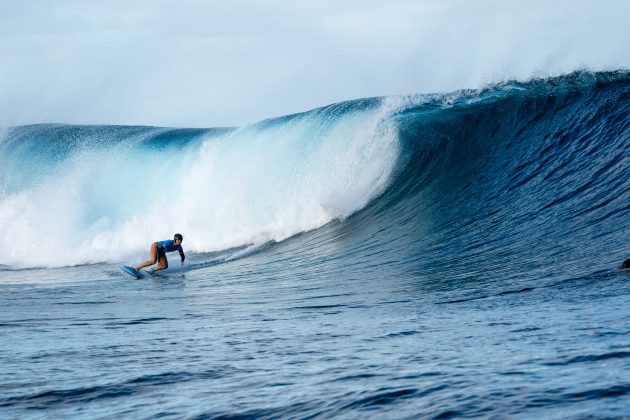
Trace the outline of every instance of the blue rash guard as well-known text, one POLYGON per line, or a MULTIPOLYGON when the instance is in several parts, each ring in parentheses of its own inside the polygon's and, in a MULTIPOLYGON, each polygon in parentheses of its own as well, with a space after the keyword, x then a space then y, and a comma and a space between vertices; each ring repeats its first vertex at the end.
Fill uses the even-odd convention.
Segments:
POLYGON ((165 241, 161 241, 157 242, 157 246, 158 254, 162 253, 178 251, 180 255, 182 261, 184 261, 185 257, 183 250, 181 245, 177 246, 174 245, 174 240, 163 240, 165 241))

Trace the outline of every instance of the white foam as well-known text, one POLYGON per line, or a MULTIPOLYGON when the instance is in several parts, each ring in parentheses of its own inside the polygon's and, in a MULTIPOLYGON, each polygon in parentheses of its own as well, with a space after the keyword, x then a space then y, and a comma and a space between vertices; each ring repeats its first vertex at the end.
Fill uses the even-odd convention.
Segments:
POLYGON ((385 187, 394 168, 398 154, 397 131, 388 117, 400 104, 393 99, 387 100, 377 109, 350 112, 339 118, 333 109, 317 110, 283 122, 266 122, 244 127, 218 138, 212 138, 195 147, 177 151, 139 153, 139 149, 124 144, 106 149, 83 148, 36 186, 0 198, 0 264, 15 267, 55 267, 107 261, 139 261, 145 259, 151 242, 170 238, 176 232, 184 233, 186 251, 210 252, 246 244, 260 244, 272 240, 279 241, 297 233, 319 227, 336 218, 346 217, 364 206, 385 187))

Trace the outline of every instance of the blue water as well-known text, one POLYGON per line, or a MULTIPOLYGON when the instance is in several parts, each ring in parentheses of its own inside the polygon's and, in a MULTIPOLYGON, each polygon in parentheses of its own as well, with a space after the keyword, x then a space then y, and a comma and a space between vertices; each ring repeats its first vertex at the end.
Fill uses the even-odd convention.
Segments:
POLYGON ((119 417, 137 418, 322 417, 442 418, 484 416, 515 417, 621 417, 630 414, 630 274, 617 268, 630 254, 630 73, 581 73, 448 94, 357 100, 239 128, 211 129, 44 125, 10 128, 0 142, 3 164, 0 170, 0 417, 12 418, 119 417), (182 268, 171 253, 169 270, 137 281, 121 272, 118 265, 145 260, 150 242, 170 236, 181 230, 188 263, 182 268))

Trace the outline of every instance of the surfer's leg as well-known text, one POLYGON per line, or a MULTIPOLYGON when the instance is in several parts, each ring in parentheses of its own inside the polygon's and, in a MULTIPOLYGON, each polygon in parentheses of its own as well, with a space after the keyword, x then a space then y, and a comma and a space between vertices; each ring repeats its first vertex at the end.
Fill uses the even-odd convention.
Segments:
POLYGON ((143 268, 152 265, 156 263, 158 259, 157 242, 154 242, 151 247, 150 250, 150 260, 148 260, 135 267, 136 271, 138 272, 143 268))
POLYGON ((168 261, 165 253, 159 253, 158 258, 158 263, 153 271, 157 271, 162 270, 168 268, 168 261))

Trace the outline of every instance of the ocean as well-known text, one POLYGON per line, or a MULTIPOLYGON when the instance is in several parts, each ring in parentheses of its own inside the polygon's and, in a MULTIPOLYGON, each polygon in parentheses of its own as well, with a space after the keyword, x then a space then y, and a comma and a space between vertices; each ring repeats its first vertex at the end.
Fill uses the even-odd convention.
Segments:
POLYGON ((0 135, 0 418, 22 418, 448 418, 471 417, 616 418, 630 416, 630 273, 618 268, 630 253, 630 72, 578 72, 556 77, 495 84, 482 89, 447 93, 359 99, 239 127, 211 129, 43 124, 4 128, 0 135), (172 238, 175 232, 183 233, 186 262, 182 267, 177 253, 169 254, 169 269, 135 280, 118 268, 147 260, 151 242, 172 238))

